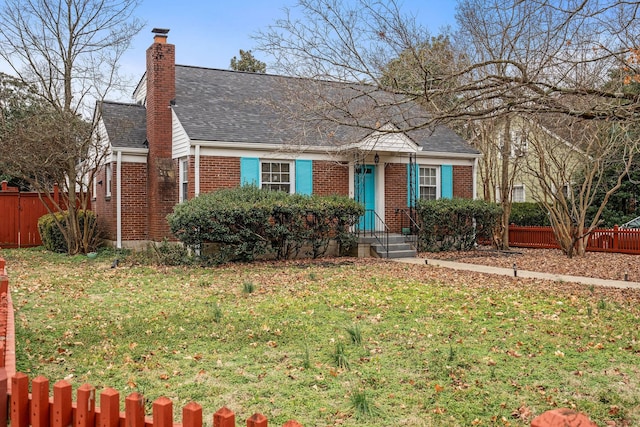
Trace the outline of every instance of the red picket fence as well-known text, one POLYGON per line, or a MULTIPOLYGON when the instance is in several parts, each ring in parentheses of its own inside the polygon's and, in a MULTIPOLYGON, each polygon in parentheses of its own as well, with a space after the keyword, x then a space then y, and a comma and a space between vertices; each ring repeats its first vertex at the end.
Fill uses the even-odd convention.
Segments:
MULTIPOLYGON (((192 402, 182 408, 181 423, 174 423, 173 403, 169 398, 161 397, 152 403, 152 416, 145 416, 145 398, 139 393, 132 393, 126 397, 124 411, 120 412, 120 397, 118 392, 111 388, 104 389, 100 394, 100 406, 96 408, 96 389, 87 383, 78 388, 75 403, 72 398, 72 386, 62 379, 53 385, 53 396, 49 396, 49 380, 41 375, 31 381, 31 393, 29 393, 29 379, 24 373, 17 373, 11 380, 10 419, 12 427, 66 427, 70 425, 77 427, 203 427, 203 409, 199 404, 192 402)), ((227 408, 222 408, 213 415, 213 427, 236 427, 235 414, 227 408)), ((266 417, 260 414, 255 414, 246 420, 247 427, 267 427, 268 421, 266 417)), ((0 392, 7 389, 7 378, 0 375, 0 392)), ((282 425, 286 427, 303 427, 298 422, 291 420, 282 425)), ((0 426, 7 426, 7 420, 0 419, 0 426)), ((7 412, 2 412, 0 407, 0 417, 7 412)))
MULTIPOLYGON (((15 357, 13 329, 13 309, 11 302, 5 260, 0 257, 0 333, 5 339, 0 342, 0 427, 116 427, 203 427, 203 408, 195 402, 189 403, 182 408, 181 423, 174 423, 173 403, 168 397, 161 397, 152 402, 152 413, 149 417, 145 412, 145 399, 141 394, 134 392, 125 398, 124 411, 120 411, 120 393, 112 388, 106 388, 101 391, 99 397, 100 405, 96 405, 96 390, 92 385, 84 384, 77 389, 75 402, 72 396, 72 385, 63 380, 54 383, 51 396, 49 380, 43 376, 38 376, 30 381, 28 376, 23 373, 15 373, 15 357)), ((548 411, 532 420, 531 427, 596 427, 585 414, 562 408, 548 411)), ((236 427, 236 416, 230 409, 223 407, 213 414, 213 427, 236 427)), ((246 419, 246 427, 268 427, 268 421, 264 415, 257 413, 246 419)), ((284 422, 283 427, 303 427, 296 420, 284 422)))
MULTIPOLYGON (((640 254, 640 229, 624 229, 617 226, 611 229, 597 229, 593 231, 589 237, 586 250, 593 251, 632 254, 640 254)), ((560 247, 557 242, 552 227, 517 226, 511 225, 509 228, 509 247, 538 248, 550 248, 559 249, 560 247)))

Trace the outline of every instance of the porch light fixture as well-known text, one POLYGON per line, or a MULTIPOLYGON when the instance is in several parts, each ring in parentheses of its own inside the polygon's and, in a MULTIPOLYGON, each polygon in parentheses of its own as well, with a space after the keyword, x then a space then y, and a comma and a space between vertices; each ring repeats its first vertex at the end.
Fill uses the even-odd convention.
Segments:
POLYGON ((377 166, 378 165, 380 158, 377 152, 374 157, 374 162, 377 166))
POLYGON ((96 183, 99 185, 103 185, 103 181, 101 180, 100 180, 96 183))

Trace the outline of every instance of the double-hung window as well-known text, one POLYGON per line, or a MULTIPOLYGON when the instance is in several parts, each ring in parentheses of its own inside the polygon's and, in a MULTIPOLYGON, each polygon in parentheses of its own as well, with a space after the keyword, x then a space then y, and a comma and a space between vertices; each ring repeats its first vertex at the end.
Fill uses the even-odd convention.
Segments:
POLYGON ((179 200, 182 202, 187 200, 188 196, 188 160, 180 160, 179 174, 180 172, 180 179, 179 200))
POLYGON ((292 168, 290 162, 262 161, 261 164, 261 188, 265 190, 278 191, 283 191, 287 193, 292 193, 292 168))
POLYGON ((433 200, 437 199, 438 195, 438 186, 437 167, 422 167, 422 165, 419 169, 419 198, 427 200, 433 200))
POLYGON ((512 202, 520 203, 526 201, 525 190, 525 186, 522 184, 517 184, 513 186, 512 191, 512 202))
POLYGON ((105 197, 110 198, 112 194, 111 190, 112 182, 112 168, 111 163, 107 163, 105 167, 105 197))

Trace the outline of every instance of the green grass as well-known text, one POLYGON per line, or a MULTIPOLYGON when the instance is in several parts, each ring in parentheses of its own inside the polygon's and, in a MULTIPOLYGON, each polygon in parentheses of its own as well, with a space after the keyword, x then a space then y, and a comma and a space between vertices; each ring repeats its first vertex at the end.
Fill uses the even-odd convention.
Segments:
POLYGON ((31 377, 42 374, 53 382, 65 378, 76 388, 86 382, 99 389, 109 386, 121 391, 121 402, 132 391, 142 392, 150 401, 164 395, 173 399, 176 418, 185 404, 193 400, 204 406, 204 419, 210 425, 212 413, 224 405, 235 412, 240 423, 257 411, 264 414, 275 427, 293 418, 305 425, 528 426, 534 416, 556 407, 571 407, 585 412, 601 426, 608 421, 640 425, 640 295, 637 291, 605 289, 522 279, 467 276, 429 267, 372 261, 264 263, 209 268, 154 267, 133 264, 120 254, 120 268, 109 268, 116 254, 102 251, 96 260, 44 253, 38 250, 2 250, 0 256, 7 259, 12 295, 16 311, 17 368, 31 377), (249 298, 243 287, 247 282, 256 285, 249 298), (360 344, 352 338, 357 327, 360 344))

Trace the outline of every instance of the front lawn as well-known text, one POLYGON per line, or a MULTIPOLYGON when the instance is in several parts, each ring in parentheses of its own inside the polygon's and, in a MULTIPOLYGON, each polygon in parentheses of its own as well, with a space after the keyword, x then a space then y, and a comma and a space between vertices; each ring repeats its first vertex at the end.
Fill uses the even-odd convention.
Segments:
POLYGON ((7 262, 16 314, 17 368, 33 377, 42 374, 52 381, 67 379, 75 389, 85 381, 99 388, 114 387, 124 396, 136 390, 152 400, 164 395, 173 399, 176 415, 192 399, 204 406, 205 422, 210 425, 213 412, 225 405, 235 412, 240 423, 255 412, 262 412, 274 427, 294 418, 306 426, 326 425, 487 426, 528 426, 533 417, 556 407, 571 407, 586 412, 599 426, 613 420, 618 425, 640 425, 640 383, 639 292, 455 272, 435 267, 370 260, 347 259, 234 265, 208 269, 140 266, 124 260, 118 268, 111 268, 113 255, 103 253, 96 260, 45 253, 38 250, 1 250, 0 254, 7 262))

